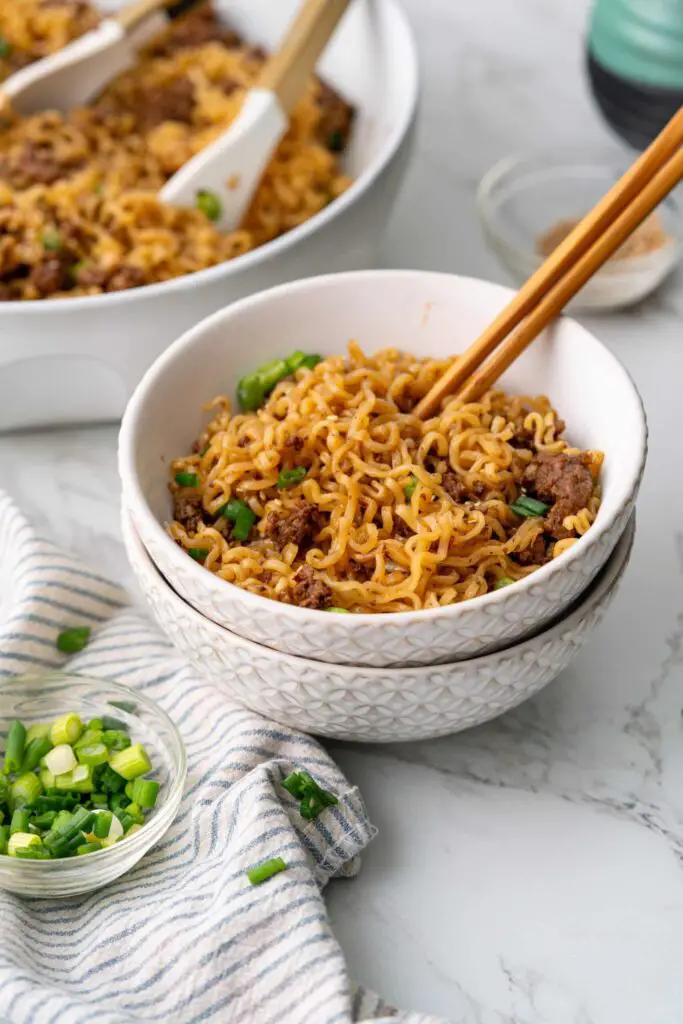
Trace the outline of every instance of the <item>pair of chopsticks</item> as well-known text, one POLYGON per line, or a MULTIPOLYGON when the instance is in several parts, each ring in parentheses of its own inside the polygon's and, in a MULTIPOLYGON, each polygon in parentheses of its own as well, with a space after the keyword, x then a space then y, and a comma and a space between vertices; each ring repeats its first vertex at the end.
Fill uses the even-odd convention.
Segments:
POLYGON ((580 222, 522 287, 514 298, 468 349, 437 381, 415 408, 413 414, 424 419, 433 414, 447 395, 455 395, 466 402, 477 401, 526 348, 683 178, 683 106, 664 129, 614 186, 580 222))

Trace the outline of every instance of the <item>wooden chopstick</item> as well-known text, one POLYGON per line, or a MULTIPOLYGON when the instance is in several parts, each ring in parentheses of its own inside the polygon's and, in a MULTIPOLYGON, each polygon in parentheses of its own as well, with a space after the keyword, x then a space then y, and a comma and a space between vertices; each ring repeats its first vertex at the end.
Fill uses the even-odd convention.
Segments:
POLYGON ((661 201, 683 178, 683 147, 661 169, 591 247, 567 272, 538 304, 533 311, 506 340, 489 360, 473 374, 457 395, 464 401, 476 401, 501 375, 547 325, 553 320, 567 303, 614 253, 661 201))
MULTIPOLYGON (((513 299, 456 362, 434 385, 413 411, 416 416, 426 418, 436 410, 445 396, 457 392, 506 337, 548 297, 550 290, 601 237, 613 222, 646 187, 652 178, 683 145, 683 106, 656 139, 597 205, 588 213, 521 288, 513 299)), ((602 264, 597 262, 582 283, 602 264)), ((624 240, 640 221, 622 235, 624 240)), ((610 250, 601 262, 605 261, 614 250, 610 250)), ((675 180, 662 197, 675 185, 675 180)), ((554 312, 560 312, 561 304, 554 312)), ((657 205, 659 198, 650 209, 657 205)))

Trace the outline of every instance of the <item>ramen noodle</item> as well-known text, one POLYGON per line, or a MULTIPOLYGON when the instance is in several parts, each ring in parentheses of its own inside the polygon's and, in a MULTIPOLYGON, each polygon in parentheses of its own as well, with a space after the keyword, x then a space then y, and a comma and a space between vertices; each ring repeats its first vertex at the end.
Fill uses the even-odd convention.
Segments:
POLYGON ((599 474, 603 453, 576 449, 563 438, 564 425, 546 397, 519 397, 491 390, 475 403, 446 398, 438 414, 422 422, 411 411, 453 360, 419 359, 390 348, 368 357, 352 342, 347 355, 321 359, 296 353, 287 360, 273 361, 240 382, 238 394, 247 410, 232 414, 228 398, 218 397, 208 406, 214 416, 192 452, 172 465, 173 521, 167 526, 171 537, 206 569, 254 594, 311 608, 370 613, 427 609, 471 599, 519 580, 569 548, 592 526, 600 505, 599 474))
MULTIPOLYGON (((92 106, 62 114, 50 111, 23 118, 7 112, 0 126, 0 301, 99 294, 160 282, 216 265, 262 245, 308 220, 344 192, 351 182, 339 165, 349 138, 353 109, 321 80, 312 78, 292 115, 290 125, 262 177, 240 229, 221 234, 212 223, 220 211, 217 196, 198 196, 197 208, 179 209, 160 203, 155 194, 182 165, 220 135, 239 112, 246 90, 256 81, 266 56, 262 50, 244 43, 218 20, 208 2, 177 22, 141 54, 136 66, 113 81, 92 106)), ((58 48, 97 23, 95 10, 79 0, 10 0, 0 5, 0 81, 14 70, 58 48)))

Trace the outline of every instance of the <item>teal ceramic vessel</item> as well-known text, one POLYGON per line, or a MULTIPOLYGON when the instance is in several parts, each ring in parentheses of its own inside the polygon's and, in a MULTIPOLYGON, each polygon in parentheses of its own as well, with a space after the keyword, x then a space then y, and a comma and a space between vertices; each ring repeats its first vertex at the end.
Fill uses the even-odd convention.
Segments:
POLYGON ((596 0, 590 23, 588 41, 588 72, 594 96, 603 114, 612 127, 628 142, 638 148, 645 148, 683 103, 683 0, 596 0))

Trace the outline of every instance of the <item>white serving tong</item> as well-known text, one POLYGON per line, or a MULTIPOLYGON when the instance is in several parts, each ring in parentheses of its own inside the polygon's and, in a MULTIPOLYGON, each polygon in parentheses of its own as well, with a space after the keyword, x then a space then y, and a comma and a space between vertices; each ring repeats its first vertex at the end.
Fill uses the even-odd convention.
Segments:
POLYGON ((290 114, 301 96, 321 54, 350 3, 350 0, 305 0, 280 49, 266 63, 255 86, 247 94, 240 112, 228 129, 217 139, 189 161, 164 185, 159 194, 162 201, 174 206, 191 207, 196 205, 198 194, 207 193, 212 197, 214 214, 211 219, 220 230, 227 231, 239 226, 249 205, 255 189, 272 154, 288 127, 290 114))
POLYGON ((168 25, 169 21, 184 14, 202 0, 180 0, 172 4, 164 0, 136 0, 114 16, 103 19, 96 28, 71 42, 60 50, 14 73, 3 84, 0 90, 0 100, 8 101, 16 112, 25 116, 48 109, 64 111, 87 104, 118 74, 130 68, 136 60, 136 52, 168 25))

